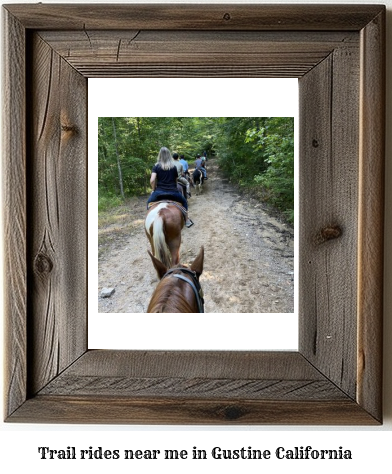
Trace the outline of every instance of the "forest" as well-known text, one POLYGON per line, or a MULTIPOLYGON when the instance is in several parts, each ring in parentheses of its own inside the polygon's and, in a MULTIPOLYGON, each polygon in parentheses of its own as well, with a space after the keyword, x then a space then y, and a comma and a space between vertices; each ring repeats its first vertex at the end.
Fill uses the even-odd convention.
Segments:
POLYGON ((290 117, 116 117, 100 117, 98 123, 98 177, 99 211, 103 211, 113 206, 121 205, 128 197, 146 195, 151 191, 149 181, 152 167, 156 162, 159 149, 164 146, 179 154, 183 154, 192 169, 196 154, 206 151, 208 159, 213 159, 225 177, 241 189, 280 212, 288 223, 294 222, 294 119, 290 117))

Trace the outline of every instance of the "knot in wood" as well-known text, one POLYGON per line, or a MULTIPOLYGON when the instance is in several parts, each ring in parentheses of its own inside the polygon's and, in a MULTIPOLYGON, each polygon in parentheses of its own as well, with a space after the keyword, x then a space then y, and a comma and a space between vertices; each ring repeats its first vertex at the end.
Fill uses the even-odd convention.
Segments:
POLYGON ((224 20, 229 21, 231 19, 231 15, 229 13, 225 13, 223 17, 224 20))
POLYGON ((225 418, 229 420, 235 420, 243 416, 243 412, 240 407, 234 406, 230 406, 225 408, 223 413, 224 413, 225 418))
POLYGON ((313 139, 312 141, 312 145, 315 149, 316 148, 319 146, 319 143, 317 139, 313 139))
POLYGON ((317 235, 316 236, 316 244, 321 244, 327 241, 332 240, 338 238, 342 235, 342 230, 340 226, 336 225, 330 225, 332 226, 327 226, 321 229, 317 235))
POLYGON ((42 274, 48 274, 52 271, 53 267, 53 263, 49 256, 41 252, 39 253, 38 253, 34 261, 34 267, 37 273, 42 274))
POLYGON ((62 126, 61 124, 61 129, 63 132, 67 132, 76 133, 77 131, 77 130, 76 126, 68 125, 63 124, 62 126))

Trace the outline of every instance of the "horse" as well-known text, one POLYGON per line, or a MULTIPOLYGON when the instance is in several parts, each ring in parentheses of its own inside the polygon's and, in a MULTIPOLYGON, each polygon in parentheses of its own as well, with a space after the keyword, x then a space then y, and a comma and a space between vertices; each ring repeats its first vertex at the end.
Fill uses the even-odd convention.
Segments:
POLYGON ((196 195, 197 195, 201 194, 202 190, 202 187, 204 180, 203 174, 200 169, 195 169, 192 176, 193 176, 193 180, 196 190, 196 195))
POLYGON ((180 259, 179 254, 181 243, 181 232, 185 222, 184 211, 180 204, 174 202, 160 201, 153 204, 147 214, 145 221, 145 231, 150 243, 153 255, 163 263, 168 268, 179 264, 180 259))
POLYGON ((188 169, 185 173, 185 177, 190 184, 192 188, 193 187, 194 189, 194 185, 192 177, 188 169))
POLYGON ((202 290, 199 281, 200 276, 203 272, 204 254, 204 247, 201 247, 199 253, 193 262, 189 267, 180 264, 170 269, 159 260, 153 256, 151 252, 148 252, 151 258, 160 280, 152 296, 147 309, 147 313, 204 313, 204 302, 202 290))

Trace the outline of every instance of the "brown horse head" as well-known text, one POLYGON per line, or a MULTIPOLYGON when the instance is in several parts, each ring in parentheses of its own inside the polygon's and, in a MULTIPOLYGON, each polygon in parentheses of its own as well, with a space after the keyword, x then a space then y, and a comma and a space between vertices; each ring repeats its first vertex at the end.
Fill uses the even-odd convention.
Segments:
POLYGON ((151 298, 147 311, 149 313, 193 313, 204 312, 203 305, 203 298, 199 278, 203 271, 204 255, 204 247, 201 247, 198 255, 190 266, 178 265, 170 269, 159 260, 149 253, 160 280, 151 298))

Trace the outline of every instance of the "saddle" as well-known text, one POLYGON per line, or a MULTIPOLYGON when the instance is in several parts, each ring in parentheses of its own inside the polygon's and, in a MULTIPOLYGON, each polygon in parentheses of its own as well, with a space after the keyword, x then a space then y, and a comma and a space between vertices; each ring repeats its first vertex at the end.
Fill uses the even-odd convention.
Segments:
POLYGON ((178 202, 166 199, 160 199, 160 200, 148 203, 148 210, 149 210, 153 207, 163 202, 163 203, 167 203, 175 206, 181 211, 185 222, 186 222, 187 218, 187 212, 185 208, 179 203, 178 202))

